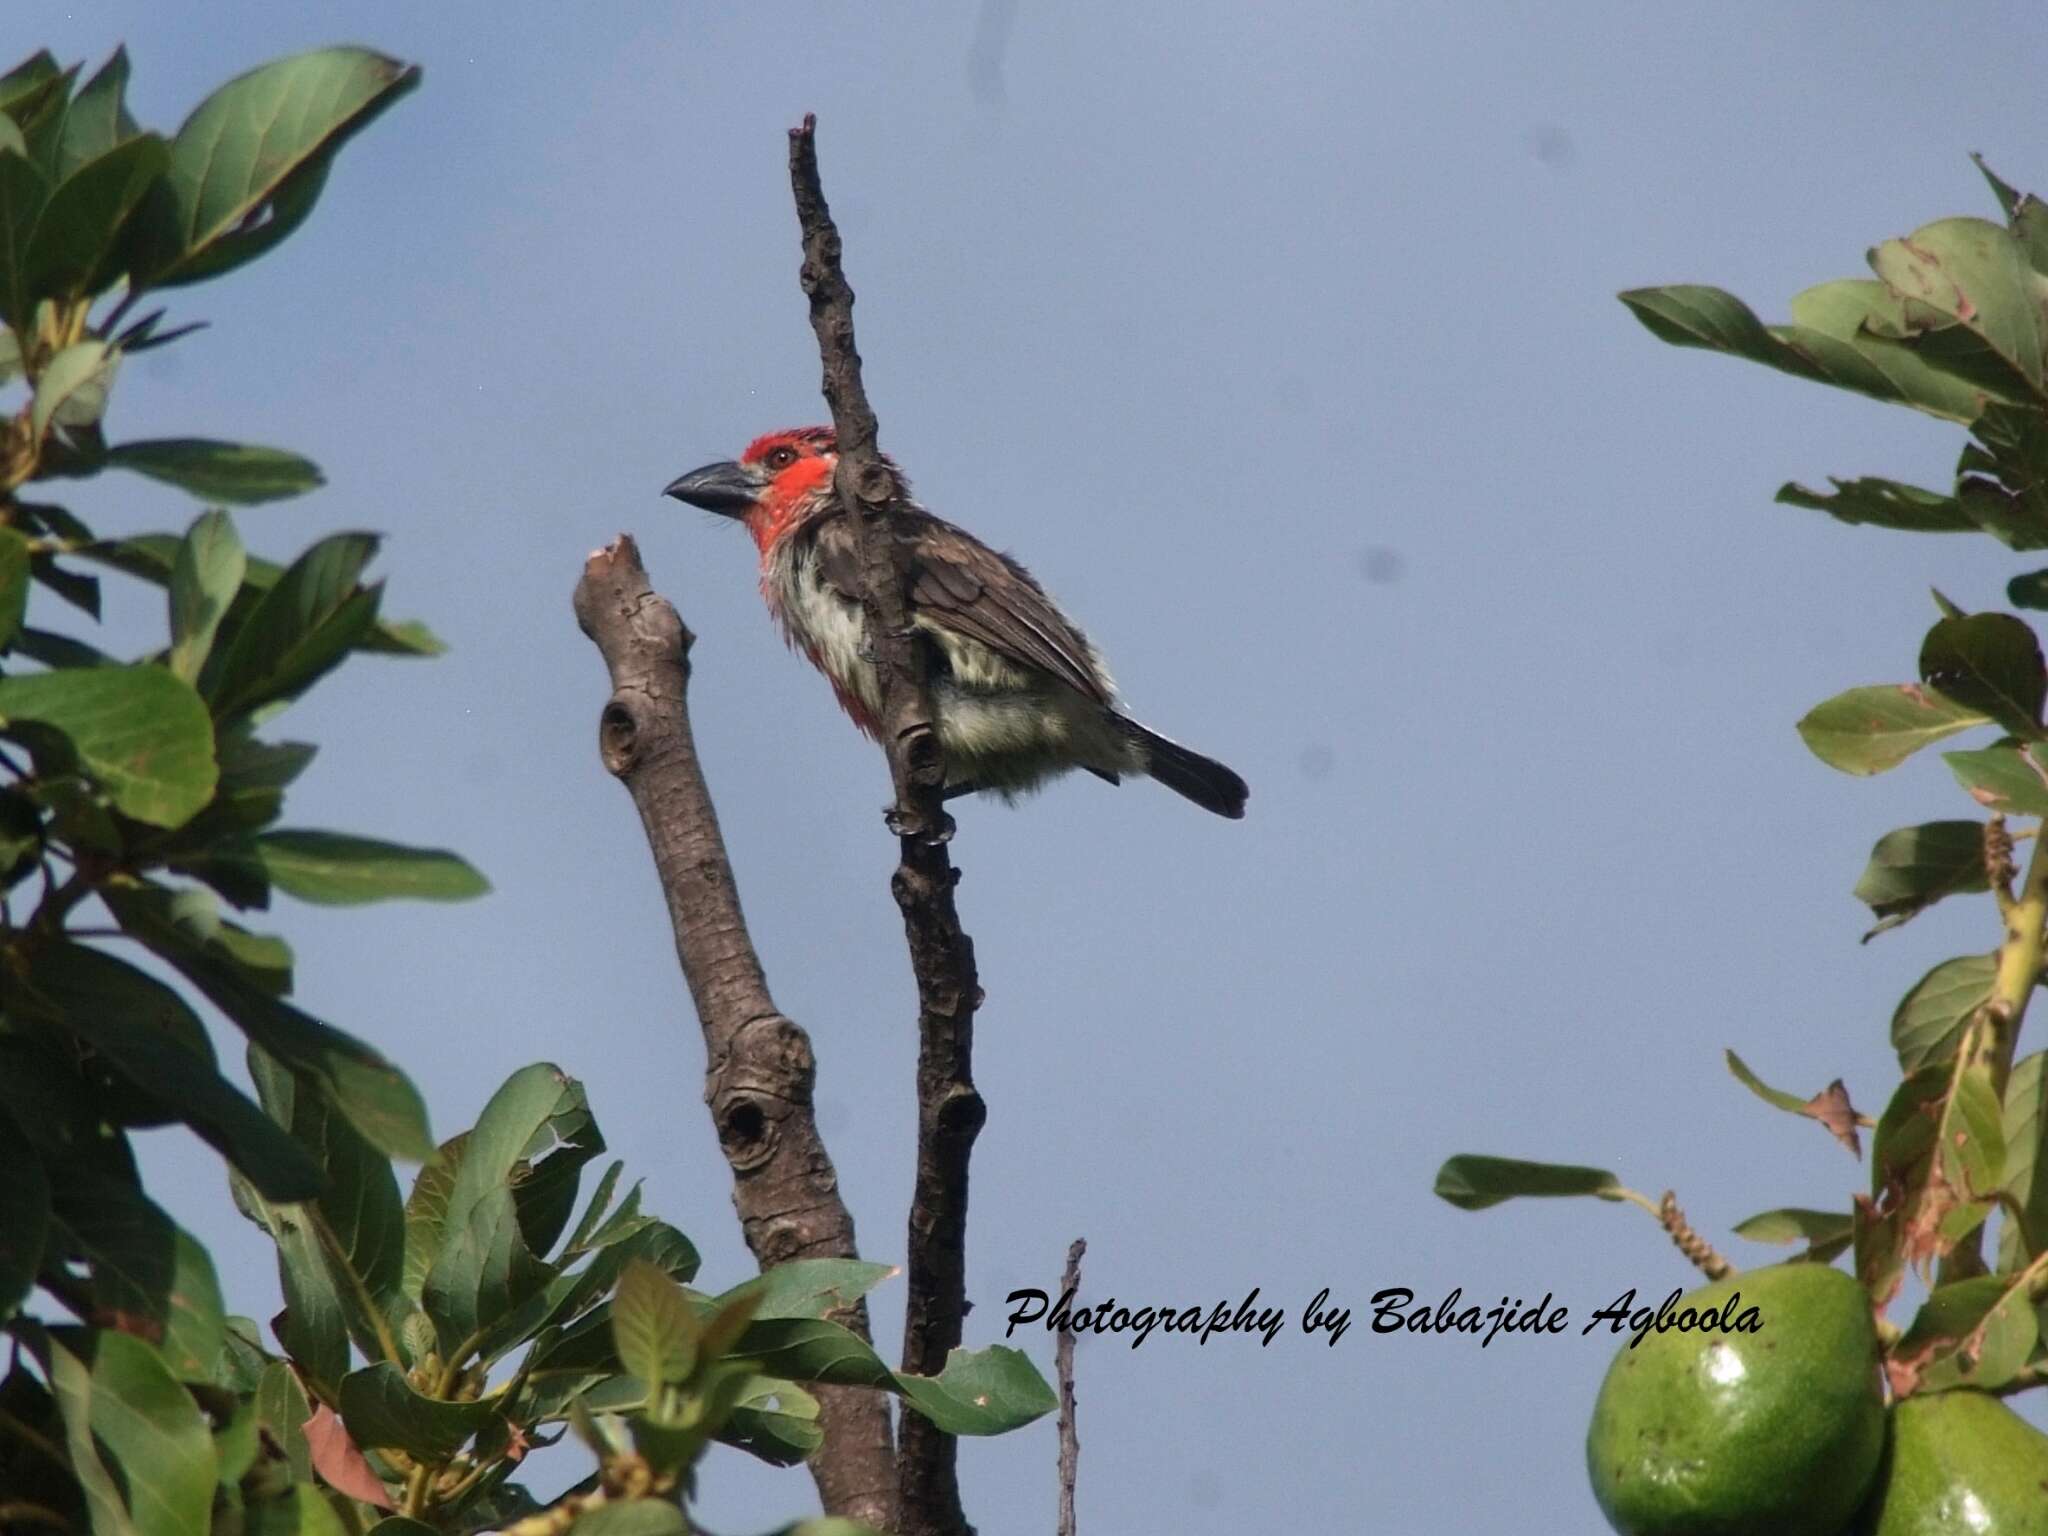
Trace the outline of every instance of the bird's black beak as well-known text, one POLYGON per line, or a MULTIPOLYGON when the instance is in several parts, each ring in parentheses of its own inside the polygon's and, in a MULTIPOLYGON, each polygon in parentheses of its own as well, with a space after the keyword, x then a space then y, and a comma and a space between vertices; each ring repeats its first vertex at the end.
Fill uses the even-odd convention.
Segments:
POLYGON ((729 517, 742 517, 755 503, 761 488, 748 470, 736 462, 720 461, 694 470, 672 481, 664 490, 664 494, 703 509, 729 517))

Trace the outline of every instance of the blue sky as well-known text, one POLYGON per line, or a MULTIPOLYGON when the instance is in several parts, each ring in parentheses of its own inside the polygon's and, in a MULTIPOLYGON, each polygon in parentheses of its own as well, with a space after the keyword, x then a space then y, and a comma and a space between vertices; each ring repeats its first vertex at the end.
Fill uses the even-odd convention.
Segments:
MULTIPOLYGON (((11 49, 95 61, 127 41, 138 117, 166 128, 230 73, 303 46, 358 41, 424 65, 425 85, 346 151, 310 224, 270 259, 177 300, 213 328, 126 369, 109 436, 218 435, 297 448, 324 466, 327 489, 238 519, 252 549, 276 557, 343 526, 387 531, 388 614, 425 617, 454 648, 438 663, 355 662, 289 717, 323 754, 293 795, 293 820, 460 848, 497 886, 466 908, 280 909, 306 1006, 381 1045, 414 1073, 446 1135, 516 1066, 550 1058, 584 1079, 611 1143, 725 1284, 749 1269, 700 1093, 701 1049, 637 819, 594 751, 604 671, 568 611, 584 553, 626 528, 698 637, 691 709, 750 920, 779 1004, 813 1034, 822 1119, 869 1258, 898 1259, 910 1184, 914 998, 888 883, 884 769, 762 615, 742 534, 657 496, 668 479, 769 429, 823 418, 784 164, 786 127, 815 110, 883 441, 933 508, 1022 556, 1101 643, 1139 717, 1233 764, 1254 789, 1246 822, 1210 819, 1155 786, 1065 782, 1019 810, 968 803, 955 850, 985 988, 976 1070, 991 1112, 974 1164, 970 1344, 996 1341, 1008 1291, 1053 1286, 1069 1239, 1089 1238, 1086 1297, 1208 1306, 1258 1291, 1296 1314, 1324 1286, 1355 1318, 1343 1339, 1082 1341, 1080 1521, 1091 1532, 1333 1530, 1592 1529, 1581 1438, 1611 1342, 1373 1336, 1364 1320, 1375 1290, 1558 1298, 1579 1318, 1632 1286, 1659 1296, 1691 1273, 1632 1208, 1559 1202, 1460 1214, 1428 1192, 1440 1159, 1462 1149, 1602 1164, 1652 1194, 1668 1186, 1741 1264, 1773 1257, 1725 1234, 1760 1208, 1842 1205, 1861 1172, 1815 1128, 1763 1108, 1724 1074, 1723 1047, 1801 1093, 1839 1076, 1873 1109, 1896 1076, 1884 1029, 1897 996, 1936 960, 1996 941, 1987 903, 1956 903, 1865 949, 1850 887, 1880 832, 1969 809, 1936 757, 1865 783, 1809 758, 1791 723, 1823 696, 1910 675, 1936 584, 1967 608, 1996 606, 2019 561, 1988 542, 1855 531, 1769 502, 1781 480, 1870 473, 1945 486, 1959 430, 1650 339, 1612 296, 1647 282, 1719 282, 1775 318, 1799 287, 1862 272, 1865 247, 1943 214, 1994 212, 1969 150, 2022 186, 2048 186, 2037 90, 2048 16, 2024 3, 1969 6, 1930 37, 1853 6, 1174 4, 420 6, 392 3, 170 6, 14 0, 11 49)), ((244 1311, 272 1308, 266 1247, 230 1210, 212 1154, 165 1133, 149 1144, 161 1198, 212 1245, 244 1311)), ((969 1513, 989 1536, 1051 1527, 1051 1423, 961 1452, 969 1513)), ((715 1529, 763 1529, 810 1506, 810 1483, 726 1453, 706 1468, 702 1514, 715 1529)), ((183 526, 189 504, 133 479, 81 489, 76 507, 107 532, 183 526)), ((141 650, 161 625, 153 597, 129 593, 109 624, 141 650)), ((900 1284, 875 1298, 880 1337, 899 1332, 900 1284)))

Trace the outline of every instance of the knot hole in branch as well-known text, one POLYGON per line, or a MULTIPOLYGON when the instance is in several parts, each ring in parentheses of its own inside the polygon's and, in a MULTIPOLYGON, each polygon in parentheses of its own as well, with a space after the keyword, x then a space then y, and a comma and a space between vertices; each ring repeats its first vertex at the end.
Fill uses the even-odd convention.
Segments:
POLYGON ((722 1149, 734 1171, 746 1171, 763 1165, 773 1156, 778 1138, 775 1122, 756 1101, 744 1096, 734 1096, 721 1110, 718 1119, 718 1133, 722 1149))
POLYGON ((939 1138, 956 1144, 971 1142, 983 1127, 987 1117, 986 1103, 974 1087, 955 1085, 937 1107, 936 1130, 939 1138))
POLYGON ((630 773, 636 762, 639 742, 639 725, 631 706, 615 694, 607 703, 601 713, 599 728, 601 757, 608 771, 615 776, 624 777, 630 773))

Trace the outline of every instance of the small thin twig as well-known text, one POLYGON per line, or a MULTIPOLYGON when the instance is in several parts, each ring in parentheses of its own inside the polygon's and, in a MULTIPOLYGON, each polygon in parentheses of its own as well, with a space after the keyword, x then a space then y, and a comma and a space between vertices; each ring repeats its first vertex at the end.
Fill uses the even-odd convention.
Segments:
MULTIPOLYGON (((1059 1400, 1058 1421, 1058 1463, 1059 1493, 1057 1536, 1076 1536, 1074 1501, 1079 1449, 1076 1425, 1073 1358, 1074 1334, 1072 1329, 1062 1329, 1054 1349, 1059 1400)), ((1080 1261, 1086 1250, 1086 1240, 1078 1238, 1070 1245, 1061 1286, 1061 1295, 1078 1295, 1080 1283, 1080 1261)))

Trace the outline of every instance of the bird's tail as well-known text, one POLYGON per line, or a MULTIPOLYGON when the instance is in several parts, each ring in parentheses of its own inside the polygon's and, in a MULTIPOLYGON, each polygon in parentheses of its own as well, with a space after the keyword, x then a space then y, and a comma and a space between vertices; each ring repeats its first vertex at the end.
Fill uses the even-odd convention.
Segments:
POLYGON ((1225 765, 1185 747, 1128 718, 1119 716, 1122 726, 1146 756, 1147 772, 1167 787, 1200 806, 1220 816, 1235 819, 1243 818, 1249 789, 1243 779, 1225 765))

